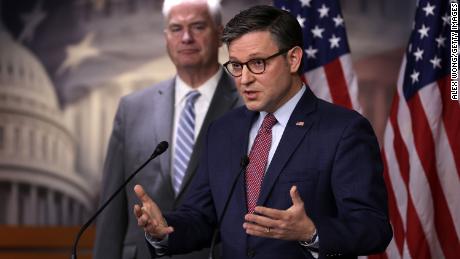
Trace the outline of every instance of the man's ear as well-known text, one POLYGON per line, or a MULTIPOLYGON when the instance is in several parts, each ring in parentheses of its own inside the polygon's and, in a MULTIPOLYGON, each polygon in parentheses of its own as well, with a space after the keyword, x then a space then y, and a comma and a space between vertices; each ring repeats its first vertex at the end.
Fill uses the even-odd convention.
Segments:
POLYGON ((298 68, 299 69, 303 55, 303 51, 301 47, 297 46, 296 46, 292 48, 292 49, 288 51, 287 55, 288 61, 290 65, 290 72, 293 73, 297 73, 298 68))

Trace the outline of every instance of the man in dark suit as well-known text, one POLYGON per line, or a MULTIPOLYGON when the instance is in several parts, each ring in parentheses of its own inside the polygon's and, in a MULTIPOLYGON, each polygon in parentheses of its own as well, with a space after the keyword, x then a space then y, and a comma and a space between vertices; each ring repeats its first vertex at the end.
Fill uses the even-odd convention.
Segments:
MULTIPOLYGON (((144 184, 149 195, 155 198, 160 208, 166 211, 171 210, 178 205, 196 171, 202 145, 200 143, 210 122, 241 103, 232 78, 218 62, 218 49, 221 44, 220 38, 222 31, 220 8, 218 1, 172 1, 166 0, 163 9, 166 24, 165 31, 168 53, 177 70, 177 76, 146 89, 134 93, 122 98, 116 116, 105 165, 101 201, 105 201, 137 167, 146 160, 158 143, 165 140, 172 144, 171 148, 163 155, 150 163, 127 187, 125 192, 114 200, 98 220, 94 253, 94 258, 103 259, 142 259, 149 258, 149 252, 145 245, 144 232, 136 226, 136 219, 131 211, 137 199, 132 190, 135 184, 144 184), (190 119, 190 112, 194 115, 194 126, 186 124, 190 139, 183 132, 182 117, 190 119), (188 106, 188 93, 197 93, 192 104, 188 106), (183 145, 182 141, 187 141, 188 145, 183 145)), ((173 258, 202 258, 208 251, 202 251, 197 253, 173 258)))
POLYGON ((153 256, 188 252, 209 245, 214 228, 219 227, 223 258, 304 258, 329 257, 348 258, 384 251, 391 239, 392 232, 387 213, 387 199, 378 144, 371 126, 367 120, 356 112, 319 100, 302 82, 298 73, 303 57, 301 29, 296 19, 287 12, 268 6, 257 6, 241 12, 225 26, 223 38, 228 47, 230 61, 223 65, 235 78, 237 87, 245 102, 245 106, 231 111, 210 125, 206 137, 199 169, 183 204, 174 212, 162 214, 156 204, 139 185, 133 189, 143 204, 134 206, 134 212, 138 219, 138 225, 144 229, 153 256), (249 161, 244 174, 239 174, 239 160, 249 153, 249 161), (233 194, 230 189, 235 180, 236 184, 233 194), (224 214, 227 198, 228 206, 224 214))

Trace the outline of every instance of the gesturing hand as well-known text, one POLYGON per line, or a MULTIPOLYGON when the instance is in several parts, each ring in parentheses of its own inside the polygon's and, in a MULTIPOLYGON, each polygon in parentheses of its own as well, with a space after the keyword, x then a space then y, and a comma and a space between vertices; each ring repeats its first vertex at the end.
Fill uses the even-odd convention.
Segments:
POLYGON ((296 186, 292 186, 290 190, 290 194, 293 204, 291 207, 286 210, 280 210, 259 206, 255 207, 255 212, 258 214, 246 214, 245 217, 246 222, 242 225, 245 230, 247 234, 260 237, 265 237, 288 240, 305 241, 309 241, 316 229, 314 224, 310 218, 307 215, 304 208, 304 204, 299 194, 296 186))
POLYGON ((142 207, 136 204, 134 207, 134 213, 136 217, 138 222, 138 226, 143 228, 145 232, 149 234, 153 237, 158 239, 162 239, 175 230, 166 224, 166 222, 162 215, 161 211, 157 205, 145 192, 141 185, 136 185, 134 188, 135 193, 142 203, 142 207))

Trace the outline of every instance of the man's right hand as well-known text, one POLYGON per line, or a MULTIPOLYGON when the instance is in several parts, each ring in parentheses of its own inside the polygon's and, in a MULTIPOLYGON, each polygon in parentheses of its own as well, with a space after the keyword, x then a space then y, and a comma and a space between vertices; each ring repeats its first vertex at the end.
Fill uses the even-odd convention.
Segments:
POLYGON ((138 222, 138 226, 143 228, 145 232, 154 238, 159 239, 164 239, 166 236, 174 231, 173 227, 168 226, 159 208, 155 202, 148 196, 141 185, 136 185, 134 188, 135 193, 142 203, 142 207, 136 204, 134 207, 134 213, 136 217, 138 222))

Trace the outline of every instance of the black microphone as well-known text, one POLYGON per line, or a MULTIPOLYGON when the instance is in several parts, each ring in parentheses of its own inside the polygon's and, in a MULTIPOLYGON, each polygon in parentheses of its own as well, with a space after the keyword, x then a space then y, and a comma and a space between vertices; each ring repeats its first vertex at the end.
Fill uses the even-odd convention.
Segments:
POLYGON ((73 245, 71 259, 77 259, 77 248, 79 240, 84 231, 85 231, 96 218, 106 207, 115 197, 119 193, 120 193, 132 178, 149 163, 153 159, 166 151, 169 145, 167 141, 161 141, 157 146, 150 157, 149 157, 147 161, 142 164, 139 168, 128 177, 125 181, 108 199, 80 229, 76 237, 75 241, 73 245))
POLYGON ((233 194, 236 184, 241 174, 245 171, 247 166, 249 163, 249 157, 245 155, 241 158, 240 165, 240 170, 231 187, 230 192, 228 196, 224 205, 224 207, 220 216, 218 219, 217 224, 218 222, 217 227, 214 231, 210 247, 209 257, 207 258, 211 259, 214 259, 214 251, 220 226, 223 218, 226 212, 230 199, 233 194))

